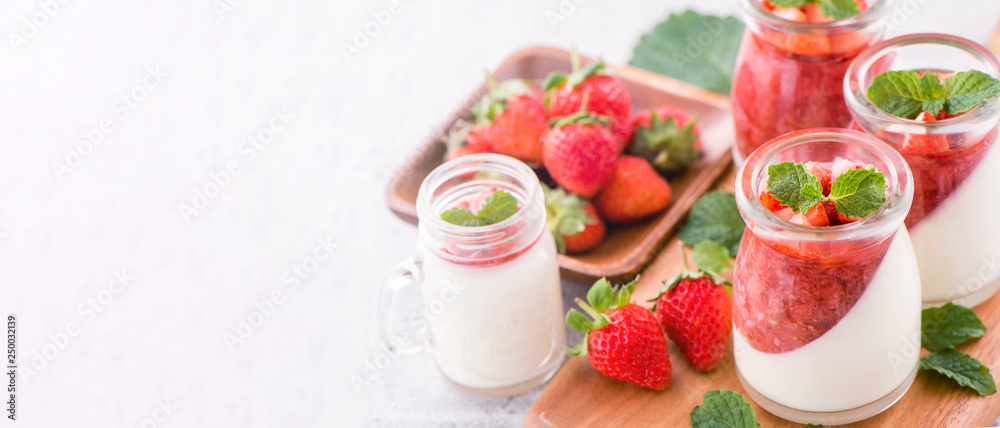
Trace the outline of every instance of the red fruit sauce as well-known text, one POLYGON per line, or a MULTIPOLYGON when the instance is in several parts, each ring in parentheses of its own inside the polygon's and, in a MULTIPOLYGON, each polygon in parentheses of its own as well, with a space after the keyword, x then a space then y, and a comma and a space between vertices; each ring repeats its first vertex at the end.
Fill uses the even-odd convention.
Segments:
POLYGON ((851 61, 862 51, 875 42, 869 34, 859 31, 830 35, 785 33, 763 28, 760 35, 748 29, 745 33, 739 50, 732 88, 733 111, 737 138, 737 149, 744 158, 760 146, 774 138, 792 131, 818 127, 847 127, 852 119, 843 96, 843 80, 851 61))
MULTIPOLYGON (((845 241, 818 241, 766 240, 759 238, 747 227, 740 245, 740 256, 734 269, 733 320, 736 327, 754 348, 762 352, 779 353, 791 351, 811 342, 835 326, 851 309, 866 289, 887 251, 893 235, 880 241, 861 239, 845 241)), ((818 204, 799 217, 790 220, 791 209, 782 205, 767 192, 759 194, 759 201, 772 212, 790 222, 814 226, 834 226, 859 220, 842 216, 830 201, 818 204)), ((828 195, 833 165, 809 163, 807 168, 824 183, 824 193, 828 195)), ((861 167, 856 162, 850 162, 851 168, 861 167)))

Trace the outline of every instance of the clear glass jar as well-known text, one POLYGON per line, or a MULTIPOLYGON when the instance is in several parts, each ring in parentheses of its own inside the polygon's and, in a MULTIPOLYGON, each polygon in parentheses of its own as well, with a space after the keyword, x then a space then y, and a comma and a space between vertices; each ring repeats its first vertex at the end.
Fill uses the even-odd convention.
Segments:
POLYGON ((920 277, 904 220, 912 200, 913 182, 906 164, 895 150, 872 136, 844 129, 823 128, 795 132, 773 140, 753 153, 737 172, 736 193, 738 207, 747 225, 736 260, 733 287, 734 352, 740 381, 756 402, 775 415, 795 422, 840 425, 864 419, 887 409, 906 392, 915 377, 920 349, 920 277), (758 198, 767 187, 767 167, 784 161, 811 162, 831 162, 839 157, 872 166, 886 176, 888 201, 874 214, 852 223, 825 228, 791 224, 767 209, 758 198))
POLYGON ((843 100, 843 78, 851 62, 860 52, 881 40, 884 34, 884 21, 892 4, 892 0, 867 0, 867 9, 852 17, 829 23, 811 23, 791 21, 777 16, 763 6, 760 0, 739 0, 746 29, 737 56, 731 95, 736 133, 734 156, 738 165, 757 148, 772 139, 789 132, 816 127, 847 127, 852 119, 843 100))
POLYGON ((510 157, 493 154, 479 154, 458 158, 439 166, 426 177, 418 191, 417 206, 419 239, 416 256, 397 267, 387 278, 381 303, 380 332, 388 348, 395 352, 430 351, 443 375, 458 385, 475 392, 491 395, 513 395, 548 381, 560 366, 566 351, 560 276, 554 240, 547 228, 544 195, 537 176, 527 165, 510 157), (469 227, 450 224, 441 219, 441 214, 460 203, 497 190, 507 191, 518 200, 519 210, 507 219, 492 225, 469 227), (427 341, 425 345, 407 348, 399 345, 400 340, 392 329, 392 301, 400 288, 413 283, 420 283, 427 316, 427 341))
POLYGON ((845 95, 855 121, 855 128, 878 137, 900 152, 912 171, 916 183, 913 206, 906 220, 921 269, 924 306, 937 306, 949 301, 972 307, 991 297, 1000 287, 1000 223, 997 219, 1000 203, 994 197, 1000 178, 1000 150, 995 143, 1000 122, 1000 99, 996 97, 966 113, 950 119, 922 122, 895 117, 875 106, 866 95, 874 77, 888 70, 907 70, 944 72, 978 70, 1000 79, 1000 60, 984 46, 963 38, 940 34, 913 34, 888 40, 862 53, 849 70, 844 82, 845 95))

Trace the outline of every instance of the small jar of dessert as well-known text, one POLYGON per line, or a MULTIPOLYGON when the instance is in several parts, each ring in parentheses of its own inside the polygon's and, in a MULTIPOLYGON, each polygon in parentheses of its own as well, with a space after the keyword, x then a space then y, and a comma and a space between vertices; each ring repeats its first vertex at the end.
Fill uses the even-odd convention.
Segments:
POLYGON ((913 206, 906 219, 921 270, 924 306, 937 306, 949 302, 973 307, 994 295, 1000 286, 1000 226, 996 214, 1000 204, 995 197, 995 187, 1000 181, 1000 150, 996 141, 1000 116, 1000 60, 984 46, 963 38, 940 34, 914 34, 888 40, 862 53, 850 68, 844 82, 846 99, 856 123, 855 127, 888 143, 903 156, 912 171, 915 183, 913 206))
POLYGON ((837 425, 863 420, 888 408, 906 392, 916 375, 920 345, 920 277, 904 219, 913 199, 913 180, 902 157, 888 145, 869 135, 845 129, 823 128, 793 132, 769 142, 749 156, 737 173, 736 194, 738 207, 747 224, 734 269, 733 293, 734 351, 739 381, 758 404, 778 416, 795 422, 837 425))
POLYGON ((884 21, 891 9, 891 0, 850 0, 824 3, 823 7, 814 2, 800 7, 781 7, 786 1, 739 0, 746 29, 737 56, 731 95, 736 133, 734 155, 738 164, 757 148, 770 140, 788 132, 817 127, 847 127, 852 119, 843 100, 843 78, 850 63, 860 52, 880 41, 884 34, 884 21))
POLYGON ((556 372, 564 358, 566 346, 559 270, 554 239, 547 227, 543 190, 535 173, 524 163, 506 156, 494 154, 477 154, 458 158, 440 165, 426 177, 418 191, 417 204, 419 239, 416 256, 404 262, 391 272, 383 287, 379 331, 389 350, 402 353, 429 350, 444 376, 465 389, 488 395, 512 395, 534 387, 546 381, 556 372), (423 344, 395 333, 392 309, 398 290, 410 284, 420 284, 426 316, 426 340, 423 344))

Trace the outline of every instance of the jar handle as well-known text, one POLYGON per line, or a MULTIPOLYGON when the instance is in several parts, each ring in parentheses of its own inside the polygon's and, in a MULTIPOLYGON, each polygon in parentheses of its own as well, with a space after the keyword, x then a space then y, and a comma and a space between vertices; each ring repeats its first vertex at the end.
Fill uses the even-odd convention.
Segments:
POLYGON ((381 286, 377 318, 378 332, 383 344, 389 352, 396 354, 410 354, 424 351, 426 347, 422 345, 408 345, 409 340, 402 336, 397 335, 392 325, 393 311, 397 296, 400 290, 414 284, 419 284, 421 260, 419 256, 414 256, 398 264, 387 274, 381 286))

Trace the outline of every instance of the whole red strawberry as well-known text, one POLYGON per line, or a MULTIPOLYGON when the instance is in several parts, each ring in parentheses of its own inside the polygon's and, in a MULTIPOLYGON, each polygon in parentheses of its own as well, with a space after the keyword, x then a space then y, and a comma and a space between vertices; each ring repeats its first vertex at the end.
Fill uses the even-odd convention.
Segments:
POLYGON ((466 137, 469 144, 478 147, 488 147, 490 151, 513 157, 527 163, 540 164, 542 160, 541 136, 548 128, 548 118, 543 105, 540 91, 521 80, 508 80, 496 86, 491 76, 489 80, 490 92, 473 109, 476 118, 475 124, 466 137))
POLYGON ((584 111, 556 120, 548 131, 542 136, 542 161, 552 178, 561 186, 569 191, 585 197, 593 197, 610 179, 618 152, 617 143, 611 133, 603 124, 607 119, 584 111))
POLYGON ((577 303, 591 318, 573 309, 568 312, 566 320, 571 327, 587 334, 580 344, 568 351, 570 355, 587 356, 592 366, 599 372, 609 377, 646 388, 660 390, 667 388, 671 381, 671 367, 666 339, 654 315, 646 308, 629 302, 635 286, 635 281, 615 291, 607 280, 602 278, 595 283, 586 296, 589 304, 577 298, 577 303))
POLYGON ((647 159, 662 176, 669 177, 681 173, 702 156, 700 134, 696 119, 679 109, 669 105, 661 105, 652 110, 640 110, 632 120, 633 131, 632 140, 628 148, 628 153, 647 159))
POLYGON ((574 52, 571 57, 574 71, 568 75, 561 73, 552 73, 542 82, 547 94, 546 105, 549 117, 566 116, 580 111, 586 100, 587 110, 611 119, 610 128, 618 145, 618 152, 623 151, 631 139, 632 127, 630 122, 631 112, 631 101, 630 96, 623 83, 615 77, 605 74, 605 64, 600 62, 580 68, 578 57, 574 52))
POLYGON ((550 189, 543 184, 545 194, 547 218, 547 224, 555 239, 559 253, 576 254, 583 253, 597 247, 603 240, 606 234, 605 224, 597 214, 591 203, 574 194, 570 194, 561 189, 550 189))
POLYGON ((671 188, 665 179, 659 175, 645 159, 628 155, 622 155, 616 162, 610 179, 605 187, 594 197, 593 202, 600 216, 609 222, 618 223, 625 223, 638 220, 658 212, 669 204, 671 197, 671 188))
POLYGON ((705 372, 711 371, 719 365, 732 332, 732 301, 723 280, 713 273, 704 271, 694 272, 686 271, 672 279, 666 280, 654 308, 657 317, 663 329, 693 367, 698 371, 705 372))
POLYGON ((455 159, 463 156, 480 153, 490 153, 491 149, 486 141, 481 141, 471 142, 466 138, 474 126, 470 121, 460 120, 453 124, 449 131, 445 142, 447 149, 445 157, 446 161, 455 159))

